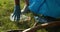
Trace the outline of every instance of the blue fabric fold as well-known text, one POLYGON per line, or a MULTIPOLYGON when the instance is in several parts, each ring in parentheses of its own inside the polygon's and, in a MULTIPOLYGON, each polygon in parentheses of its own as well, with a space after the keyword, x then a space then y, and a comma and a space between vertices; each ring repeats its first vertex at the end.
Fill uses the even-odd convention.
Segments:
MULTIPOLYGON (((55 17, 54 18, 60 18, 60 0, 46 0, 46 1, 45 0, 33 0, 33 2, 30 3, 29 7, 30 11, 32 11, 33 13, 38 14, 38 15, 41 14, 45 16, 55 17), (45 1, 45 2, 44 1, 45 1), (44 2, 44 3, 43 3, 44 2), (43 4, 43 5, 42 5, 43 4)), ((32 1, 32 0, 31 0, 32 1)))

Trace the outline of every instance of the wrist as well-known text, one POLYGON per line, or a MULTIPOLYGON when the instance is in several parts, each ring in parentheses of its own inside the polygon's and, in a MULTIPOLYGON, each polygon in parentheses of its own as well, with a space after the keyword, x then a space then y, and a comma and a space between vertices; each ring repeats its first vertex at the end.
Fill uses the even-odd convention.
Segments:
POLYGON ((20 12, 20 6, 19 5, 15 5, 14 8, 14 12, 20 12))
POLYGON ((18 5, 20 4, 20 0, 15 0, 15 4, 18 5))

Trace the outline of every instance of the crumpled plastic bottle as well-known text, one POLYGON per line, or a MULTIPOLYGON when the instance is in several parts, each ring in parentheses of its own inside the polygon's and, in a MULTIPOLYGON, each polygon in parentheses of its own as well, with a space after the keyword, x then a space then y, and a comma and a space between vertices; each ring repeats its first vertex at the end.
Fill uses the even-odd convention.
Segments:
MULTIPOLYGON (((30 18, 32 17, 28 16, 21 14, 20 16, 20 20, 18 21, 28 21, 32 19, 30 18)), ((15 15, 13 18, 12 15, 14 14, 11 14, 10 19, 12 21, 17 21, 15 20, 14 19, 15 15)))

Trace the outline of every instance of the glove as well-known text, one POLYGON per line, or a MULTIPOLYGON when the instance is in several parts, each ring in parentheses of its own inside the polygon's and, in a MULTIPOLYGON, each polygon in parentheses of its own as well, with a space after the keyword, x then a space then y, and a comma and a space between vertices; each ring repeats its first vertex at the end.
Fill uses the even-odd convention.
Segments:
POLYGON ((20 10, 20 6, 18 5, 16 5, 14 9, 14 12, 11 14, 10 19, 12 21, 19 21, 20 19, 20 14, 21 14, 20 10))
POLYGON ((47 19, 36 16, 34 16, 35 21, 41 23, 47 23, 47 19))
POLYGON ((29 10, 27 5, 25 5, 23 9, 22 8, 21 13, 27 13, 29 10))

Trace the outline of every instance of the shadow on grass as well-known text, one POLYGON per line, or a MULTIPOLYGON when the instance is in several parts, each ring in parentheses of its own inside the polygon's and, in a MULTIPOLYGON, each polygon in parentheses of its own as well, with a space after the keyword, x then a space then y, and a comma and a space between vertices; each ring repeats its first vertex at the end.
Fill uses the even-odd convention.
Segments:
POLYGON ((29 22, 27 21, 25 22, 15 22, 15 23, 19 29, 25 29, 30 28, 29 22))

